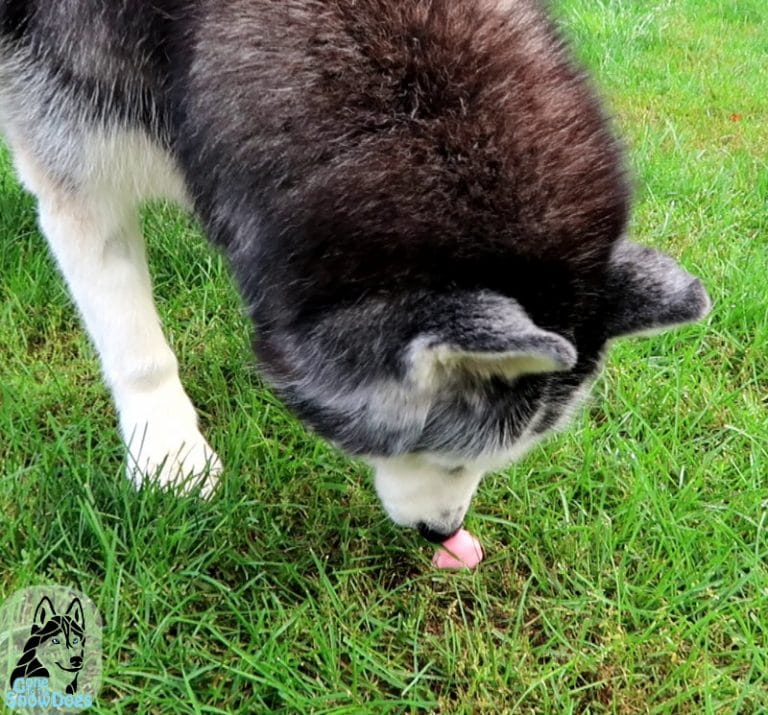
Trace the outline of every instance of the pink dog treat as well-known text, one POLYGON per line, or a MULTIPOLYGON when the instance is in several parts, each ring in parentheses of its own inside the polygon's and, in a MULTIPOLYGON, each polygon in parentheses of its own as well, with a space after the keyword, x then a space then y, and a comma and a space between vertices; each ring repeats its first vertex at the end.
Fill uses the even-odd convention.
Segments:
POLYGON ((440 569, 452 569, 473 568, 477 566, 483 558, 483 551, 479 540, 463 528, 445 541, 435 554, 432 561, 433 565, 440 569))

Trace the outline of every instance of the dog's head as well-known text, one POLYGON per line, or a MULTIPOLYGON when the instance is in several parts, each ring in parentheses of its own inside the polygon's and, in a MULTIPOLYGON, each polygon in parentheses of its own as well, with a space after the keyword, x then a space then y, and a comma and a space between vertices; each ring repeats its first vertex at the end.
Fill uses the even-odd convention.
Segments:
MULTIPOLYGON (((460 524, 482 473, 509 464, 541 436, 564 423, 597 371, 607 342, 615 337, 697 320, 710 305, 702 286, 668 257, 625 240, 630 193, 620 146, 595 95, 536 2, 466 1, 441 3, 333 3, 318 35, 316 19, 291 25, 292 47, 311 48, 311 61, 299 50, 286 55, 279 72, 263 74, 281 47, 265 55, 272 35, 237 51, 233 62, 254 72, 254 123, 237 123, 237 132, 217 138, 239 162, 226 172, 228 211, 220 211, 212 224, 229 250, 257 328, 256 349, 268 380, 305 423, 349 453, 368 459, 375 466, 377 490, 391 518, 439 539, 453 532, 460 524)), ((232 126, 224 81, 205 87, 211 103, 198 111, 223 114, 217 126, 232 126)))
POLYGON ((367 458, 375 467, 376 487, 388 515, 399 524, 419 528, 426 536, 441 540, 455 531, 461 524, 481 475, 515 460, 543 436, 565 424, 596 375, 608 340, 622 336, 660 330, 696 320, 708 313, 710 301, 701 283, 663 253, 623 240, 616 243, 604 267, 601 281, 590 283, 591 295, 571 295, 571 302, 555 305, 546 300, 549 292, 566 297, 542 275, 539 294, 528 290, 524 300, 488 290, 425 291, 385 294, 324 311, 282 333, 270 333, 262 351, 266 372, 287 403, 315 430, 351 454, 367 458))

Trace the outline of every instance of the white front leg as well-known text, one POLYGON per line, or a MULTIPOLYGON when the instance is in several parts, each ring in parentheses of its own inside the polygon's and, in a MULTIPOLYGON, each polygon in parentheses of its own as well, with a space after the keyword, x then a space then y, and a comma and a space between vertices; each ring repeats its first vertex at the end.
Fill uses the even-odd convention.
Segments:
POLYGON ((56 184, 27 156, 16 148, 16 164, 23 181, 38 196, 41 227, 51 247, 100 357, 104 376, 111 389, 120 418, 120 426, 129 453, 128 476, 138 484, 147 479, 156 479, 161 485, 176 484, 182 489, 200 482, 205 495, 213 489, 222 465, 198 429, 196 412, 179 379, 177 360, 163 334, 153 299, 143 240, 139 226, 136 200, 102 185, 73 187, 56 184))

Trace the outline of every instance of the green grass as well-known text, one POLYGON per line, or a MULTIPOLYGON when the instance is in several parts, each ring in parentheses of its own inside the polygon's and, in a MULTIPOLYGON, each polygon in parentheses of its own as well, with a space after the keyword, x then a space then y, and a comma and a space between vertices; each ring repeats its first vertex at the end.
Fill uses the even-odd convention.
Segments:
POLYGON ((768 287, 768 71, 768 6, 760 0, 561 0, 555 6, 580 55, 594 70, 629 147, 638 193, 632 235, 641 242, 664 247, 707 283, 716 305, 706 323, 645 341, 624 341, 615 347, 592 403, 570 432, 537 449, 527 460, 482 485, 467 524, 485 543, 488 559, 475 574, 436 573, 429 565, 431 550, 413 534, 390 526, 377 504, 366 470, 305 433, 260 383, 249 354, 249 332, 223 262, 176 213, 156 207, 145 216, 158 302, 207 434, 228 467, 222 494, 209 504, 150 491, 135 493, 122 477, 122 451, 108 394, 100 382, 97 363, 35 226, 33 202, 20 191, 4 157, 0 171, 0 594, 45 581, 71 585, 91 595, 104 615, 105 679, 98 712, 139 713, 768 713, 768 287))

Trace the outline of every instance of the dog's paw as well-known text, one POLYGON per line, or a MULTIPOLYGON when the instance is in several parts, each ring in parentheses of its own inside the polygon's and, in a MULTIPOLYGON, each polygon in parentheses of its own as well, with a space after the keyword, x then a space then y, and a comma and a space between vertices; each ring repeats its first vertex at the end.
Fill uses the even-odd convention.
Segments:
POLYGON ((145 428, 134 427, 128 447, 128 458, 127 475, 137 488, 145 484, 153 484, 174 490, 181 494, 198 493, 204 498, 210 497, 215 490, 222 468, 219 458, 197 429, 178 430, 168 426, 147 423, 145 428))

